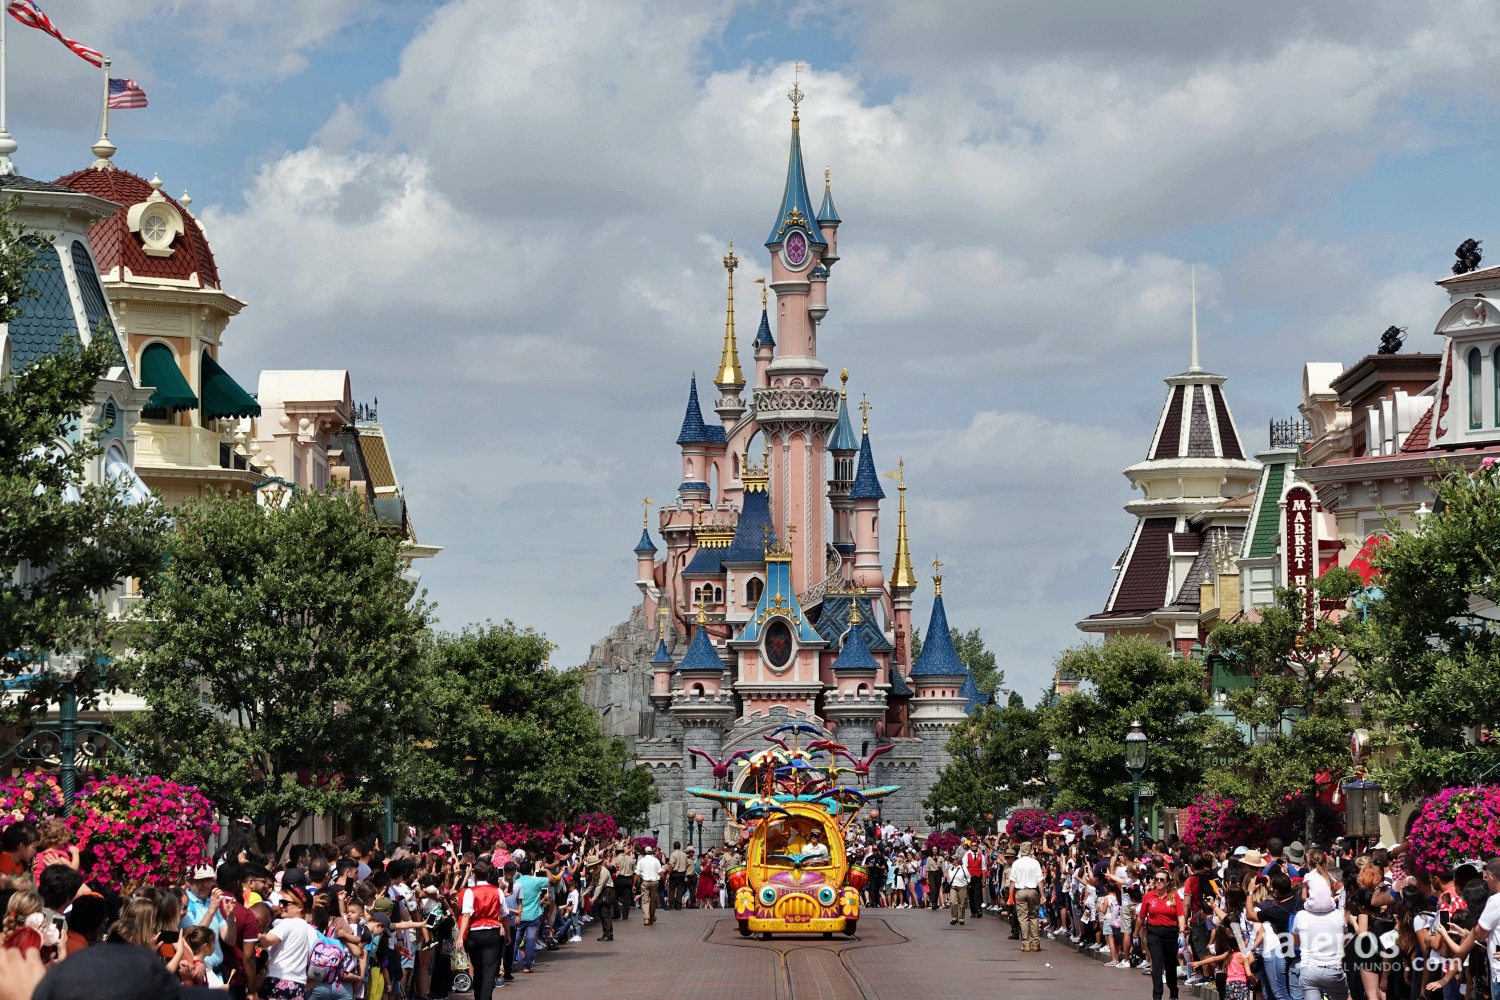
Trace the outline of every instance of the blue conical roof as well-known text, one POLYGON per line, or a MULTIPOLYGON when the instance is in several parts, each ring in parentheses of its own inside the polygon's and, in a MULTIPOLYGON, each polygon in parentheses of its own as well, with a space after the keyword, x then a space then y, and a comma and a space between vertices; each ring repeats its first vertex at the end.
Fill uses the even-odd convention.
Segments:
POLYGON ((931 618, 920 653, 910 673, 910 677, 935 676, 967 676, 968 671, 956 652, 942 597, 939 593, 935 596, 931 618))
POLYGON ((709 638, 706 627, 700 624, 697 628, 692 642, 677 669, 682 672, 703 671, 720 672, 724 671, 724 664, 709 638))
POLYGON ((690 383, 690 392, 680 433, 676 443, 680 445, 693 444, 722 444, 726 441, 723 426, 709 426, 704 421, 700 405, 694 376, 690 383))
POLYGON ((849 670, 874 671, 878 670, 878 664, 869 651, 860 627, 856 626, 850 629, 839 654, 832 666, 833 671, 849 670))
POLYGON ((835 208, 831 194, 831 184, 825 182, 825 192, 823 200, 817 214, 817 220, 820 225, 830 224, 836 227, 841 221, 835 208))
POLYGON ((853 452, 860 449, 860 444, 853 431, 847 407, 847 397, 841 397, 840 402, 836 427, 830 443, 830 450, 837 452, 853 452))
POLYGON ((862 437, 859 449, 860 453, 855 477, 850 493, 851 499, 884 499, 885 495, 879 481, 879 476, 875 468, 869 437, 866 432, 862 437))
POLYGON ((664 638, 659 638, 658 645, 655 654, 650 662, 653 664, 671 664, 674 662, 668 652, 664 638))
POLYGON ((742 505, 734 536, 729 547, 721 556, 721 563, 765 562, 765 546, 777 540, 769 506, 769 495, 762 489, 748 489, 744 492, 742 505))
POLYGON ((771 332, 767 311, 763 309, 759 327, 753 342, 755 346, 766 346, 774 348, 776 345, 771 332))
POLYGON ((810 243, 826 247, 826 242, 817 224, 813 207, 808 193, 800 141, 799 125, 794 120, 790 149, 788 170, 782 202, 765 245, 769 247, 779 246, 784 240, 788 231, 794 228, 800 228, 805 232, 810 243))
POLYGON ((643 528, 641 537, 634 551, 638 554, 650 552, 655 553, 657 549, 650 537, 648 529, 643 528))

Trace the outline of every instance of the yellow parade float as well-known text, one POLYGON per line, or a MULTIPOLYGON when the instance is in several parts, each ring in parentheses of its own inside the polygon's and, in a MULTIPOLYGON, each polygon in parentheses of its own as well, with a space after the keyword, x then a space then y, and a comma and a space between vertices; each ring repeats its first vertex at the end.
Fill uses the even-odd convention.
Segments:
POLYGON ((856 758, 842 745, 823 739, 801 746, 801 736, 819 731, 804 723, 789 723, 765 738, 774 745, 753 755, 742 751, 714 768, 727 776, 729 764, 738 761, 747 771, 740 783, 751 790, 688 788, 687 793, 721 804, 732 813, 743 834, 744 862, 727 873, 740 935, 769 939, 775 934, 855 934, 867 871, 848 857, 846 836, 867 803, 899 791, 899 786, 866 787, 871 761, 890 747, 880 748, 867 759, 856 758), (846 775, 853 774, 861 787, 840 783, 846 775))

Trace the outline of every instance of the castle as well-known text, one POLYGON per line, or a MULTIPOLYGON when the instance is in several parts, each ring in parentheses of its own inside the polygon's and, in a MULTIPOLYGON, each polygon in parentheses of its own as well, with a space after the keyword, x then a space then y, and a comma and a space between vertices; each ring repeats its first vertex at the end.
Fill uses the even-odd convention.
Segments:
POLYGON ((794 83, 789 161, 783 194, 765 244, 770 256, 769 292, 775 296, 774 334, 764 288, 760 324, 753 341, 753 383, 741 368, 734 322, 734 273, 740 263, 731 246, 723 261, 728 277, 728 305, 711 422, 705 418, 694 376, 677 442, 683 467, 675 501, 658 508, 659 547, 651 536, 648 505, 635 555, 641 600, 629 617, 591 650, 587 693, 611 733, 627 740, 641 766, 652 768, 660 799, 649 825, 663 840, 687 839, 694 821, 705 844, 730 834, 726 816, 682 795, 682 788, 713 783, 708 767, 689 748, 723 759, 737 751, 765 749, 764 735, 792 720, 809 723, 865 759, 879 746, 894 745, 871 765, 870 783, 901 785, 903 791, 882 803, 883 818, 924 830, 928 824, 921 804, 946 762, 949 731, 986 700, 952 644, 938 575, 930 621, 915 664, 912 660, 912 607, 918 583, 909 555, 903 468, 890 472, 899 493, 894 564, 887 575, 880 558, 880 506, 886 499, 869 434, 869 405, 861 403, 861 432, 853 431, 844 369, 836 389, 817 350, 841 225, 827 171, 821 206, 812 205, 803 162, 798 109, 803 94, 794 83))

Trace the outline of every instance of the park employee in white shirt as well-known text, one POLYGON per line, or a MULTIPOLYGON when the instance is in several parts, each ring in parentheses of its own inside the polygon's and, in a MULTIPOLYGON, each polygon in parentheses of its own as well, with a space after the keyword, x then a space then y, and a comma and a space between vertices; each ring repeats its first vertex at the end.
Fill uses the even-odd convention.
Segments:
POLYGON ((645 846, 643 855, 636 863, 635 878, 641 893, 641 906, 643 913, 643 925, 652 925, 656 920, 656 913, 659 896, 660 882, 663 865, 650 846, 645 846))
POLYGON ((1009 880, 1014 891, 1015 903, 1021 928, 1022 952, 1041 951, 1039 912, 1041 896, 1040 891, 1043 875, 1041 866, 1034 856, 1034 845, 1029 841, 1022 844, 1019 849, 1019 856, 1010 869, 1009 880))

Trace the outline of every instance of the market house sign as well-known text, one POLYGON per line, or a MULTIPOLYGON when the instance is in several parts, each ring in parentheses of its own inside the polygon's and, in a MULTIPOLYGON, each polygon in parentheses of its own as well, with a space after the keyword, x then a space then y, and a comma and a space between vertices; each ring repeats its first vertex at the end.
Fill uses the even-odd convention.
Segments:
POLYGON ((1314 626, 1313 581, 1315 572, 1317 547, 1313 525, 1314 497, 1308 486, 1292 486, 1286 493, 1284 502, 1285 528, 1283 539, 1284 565, 1284 579, 1288 588, 1294 589, 1303 595, 1305 610, 1305 627, 1310 630, 1314 626))

